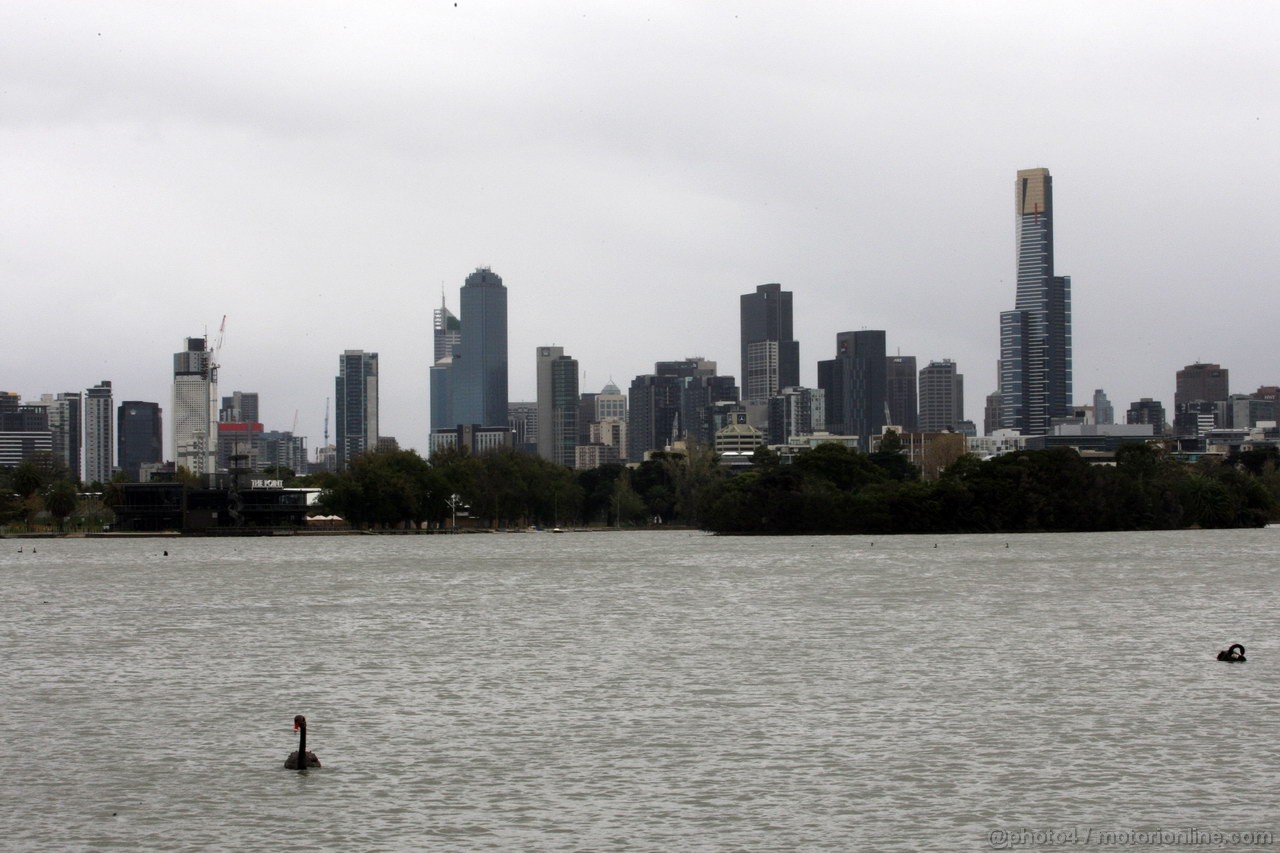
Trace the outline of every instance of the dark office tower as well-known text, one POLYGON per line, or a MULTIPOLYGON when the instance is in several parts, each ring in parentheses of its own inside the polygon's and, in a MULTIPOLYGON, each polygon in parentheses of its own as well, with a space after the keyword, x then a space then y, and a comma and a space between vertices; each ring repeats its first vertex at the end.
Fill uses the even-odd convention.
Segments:
POLYGON ((682 378, 680 429, 679 437, 705 447, 714 446, 717 427, 715 413, 720 403, 737 403, 739 399, 739 390, 733 377, 728 376, 696 375, 682 378))
POLYGON ((595 413, 597 398, 601 395, 597 392, 580 393, 578 405, 578 445, 591 444, 591 424, 598 420, 595 413))
POLYGON ((140 467, 144 464, 157 464, 163 462, 163 451, 162 410, 158 403, 138 401, 123 401, 117 409, 117 440, 118 466, 131 482, 140 482, 140 467))
POLYGON ((109 483, 112 477, 114 444, 113 437, 113 406, 112 383, 106 379, 85 392, 84 434, 85 438, 85 483, 109 483))
POLYGON ((442 430, 453 430, 458 426, 452 411, 452 383, 454 376, 454 359, 450 356, 434 364, 429 370, 429 423, 431 431, 442 430))
POLYGON ((886 422, 885 365, 885 332, 880 330, 865 330, 856 332, 842 332, 837 335, 837 353, 835 359, 818 362, 818 384, 825 394, 828 428, 831 433, 858 436, 860 448, 869 451, 871 437, 880 434, 886 422))
POLYGON ((779 283, 771 283, 758 286, 755 293, 740 295, 742 396, 744 400, 764 400, 777 394, 781 388, 799 386, 799 344, 793 338, 792 291, 782 291, 779 283))
POLYGON ((245 392, 235 391, 232 395, 222 397, 222 403, 218 420, 226 422, 259 423, 259 396, 257 392, 245 392))
POLYGON ((1024 435, 1048 435, 1054 417, 1068 417, 1072 412, 1071 278, 1054 275, 1052 180, 1046 168, 1019 170, 1015 187, 1016 266, 1017 284, 1015 309, 1001 313, 1000 427, 1018 429, 1024 435))
POLYGON ((66 402, 68 423, 67 432, 67 463, 70 470, 76 478, 80 477, 82 473, 83 419, 83 397, 81 392, 61 392, 56 395, 57 400, 66 402))
POLYGON ((1179 437, 1196 436, 1214 426, 1224 426, 1226 422, 1226 407, 1229 394, 1229 371, 1218 364, 1194 363, 1185 367, 1176 374, 1174 417, 1175 432, 1179 437))
POLYGON ((769 400, 769 420, 768 443, 775 445, 786 444, 794 438, 807 436, 826 429, 824 392, 819 389, 795 387, 781 389, 779 394, 769 400))
POLYGON ((645 451, 664 449, 681 434, 680 414, 685 378, 673 375, 642 375, 636 377, 631 384, 629 395, 627 429, 628 462, 643 462, 645 451))
POLYGON ((948 358, 941 361, 932 361, 919 372, 920 432, 960 431, 960 423, 964 420, 964 401, 963 376, 958 373, 957 365, 948 358))
POLYGON ((888 424, 900 427, 906 432, 916 433, 918 426, 917 382, 916 360, 913 356, 899 356, 886 357, 886 398, 889 416, 888 424))
POLYGON ((1138 401, 1131 403, 1126 415, 1126 424, 1148 424, 1152 426, 1154 435, 1164 435, 1166 422, 1166 413, 1163 404, 1150 398, 1142 398, 1138 401))
POLYGON ((539 432, 537 445, 539 455, 548 460, 572 468, 578 440, 578 361, 565 355, 562 347, 539 347, 537 351, 537 401, 539 432))
POLYGON ((355 350, 347 350, 340 356, 339 373, 335 381, 336 447, 338 470, 343 469, 362 453, 376 448, 378 437, 378 354, 355 350))
POLYGON ((451 384, 453 403, 453 418, 457 424, 491 426, 505 426, 508 421, 507 291, 500 277, 487 268, 479 268, 468 276, 461 290, 461 319, 463 331, 459 348, 460 357, 453 362, 451 384))
POLYGON ((1196 363, 1185 367, 1176 373, 1175 408, 1182 404, 1197 401, 1208 401, 1212 402, 1225 401, 1229 396, 1229 371, 1218 364, 1196 363))

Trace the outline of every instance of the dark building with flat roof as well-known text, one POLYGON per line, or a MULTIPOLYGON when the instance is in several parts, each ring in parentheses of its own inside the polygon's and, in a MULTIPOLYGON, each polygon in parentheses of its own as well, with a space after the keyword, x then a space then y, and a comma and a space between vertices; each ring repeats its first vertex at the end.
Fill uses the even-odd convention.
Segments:
POLYGON ((192 488, 181 482, 123 484, 121 488, 121 502, 115 509, 114 530, 128 532, 178 531, 190 534, 239 534, 270 533, 276 530, 303 528, 306 522, 307 497, 304 491, 276 487, 220 489, 192 488))
POLYGON ((123 401, 117 409, 117 462, 120 469, 131 482, 140 482, 140 467, 144 464, 157 464, 163 461, 162 409, 157 403, 141 401, 123 401))
POLYGON ((837 353, 835 358, 818 362, 818 387, 824 391, 828 433, 859 436, 859 447, 865 452, 869 452, 871 437, 879 435, 886 424, 886 379, 885 332, 881 330, 864 330, 853 332, 842 332, 837 335, 837 353))
POLYGON ((914 433, 918 430, 919 414, 916 362, 915 356, 898 356, 886 356, 886 399, 889 415, 889 423, 900 427, 906 432, 914 433))
POLYGON ((779 282, 757 285, 756 292, 740 295, 740 325, 742 398, 750 400, 765 400, 779 393, 781 388, 798 386, 800 373, 799 344, 793 337, 793 293, 782 290, 779 282))

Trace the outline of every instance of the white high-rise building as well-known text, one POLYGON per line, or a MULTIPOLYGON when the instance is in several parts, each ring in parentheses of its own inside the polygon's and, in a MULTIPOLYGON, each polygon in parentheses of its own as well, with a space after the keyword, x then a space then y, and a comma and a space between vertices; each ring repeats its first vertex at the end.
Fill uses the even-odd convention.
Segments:
POLYGON ((85 392, 84 442, 84 455, 85 467, 84 482, 88 484, 96 483, 105 484, 111 481, 113 469, 114 431, 114 407, 111 381, 104 380, 85 392))
POLYGON ((173 450, 176 464, 197 475, 212 473, 216 470, 217 446, 217 366, 213 361, 213 353, 207 349, 207 338, 203 337, 186 339, 186 350, 174 354, 174 378, 172 404, 173 450))

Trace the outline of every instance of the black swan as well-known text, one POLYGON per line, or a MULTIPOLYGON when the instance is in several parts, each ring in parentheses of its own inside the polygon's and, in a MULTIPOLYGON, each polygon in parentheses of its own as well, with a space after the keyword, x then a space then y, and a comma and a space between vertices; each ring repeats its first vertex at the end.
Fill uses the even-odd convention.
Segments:
POLYGON ((1218 652, 1217 661, 1234 662, 1246 662, 1245 649, 1243 645, 1236 643, 1231 646, 1226 650, 1218 652))
POLYGON ((294 729, 299 732, 299 745, 297 750, 291 753, 285 761, 284 768, 294 770, 303 770, 307 768, 320 768, 321 764, 315 753, 306 750, 306 718, 302 715, 296 715, 294 721, 294 729), (299 755, 305 756, 304 766, 300 766, 299 755))

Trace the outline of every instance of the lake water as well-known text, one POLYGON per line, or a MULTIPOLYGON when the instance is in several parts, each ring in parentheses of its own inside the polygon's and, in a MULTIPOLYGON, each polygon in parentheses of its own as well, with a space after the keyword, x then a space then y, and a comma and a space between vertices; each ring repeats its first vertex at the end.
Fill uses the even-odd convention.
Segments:
POLYGON ((1280 833, 1280 529, 1136 534, 923 537, 723 538, 688 532, 157 540, 5 540, 0 543, 0 846, 7 849, 710 850, 967 850, 1043 846, 1050 832, 1167 832, 1280 833), (298 712, 309 718, 308 743, 325 765, 306 774, 282 770, 298 712), (1217 663, 1215 652, 1238 640, 1248 648, 1247 665, 1217 663))

